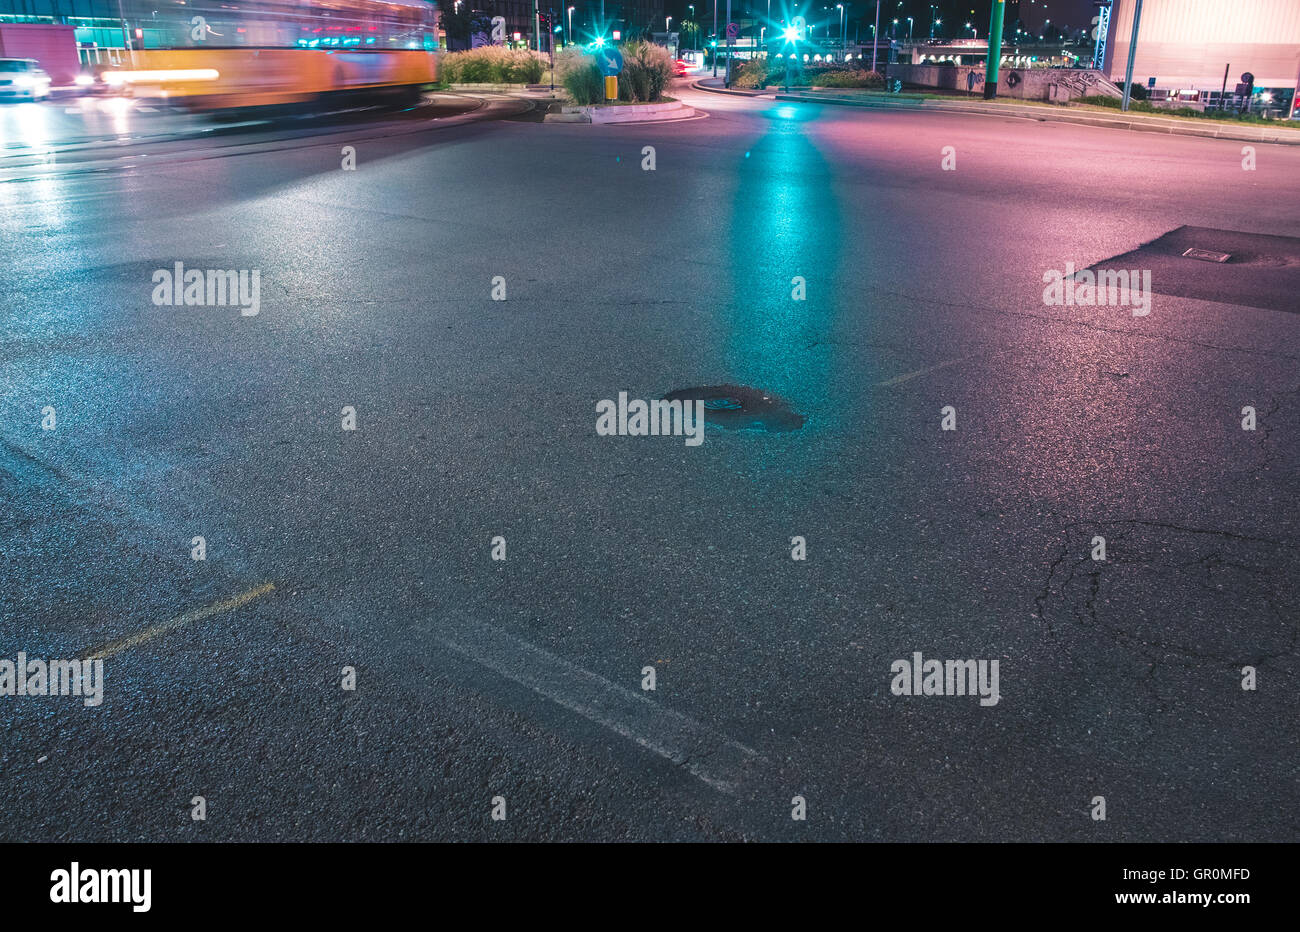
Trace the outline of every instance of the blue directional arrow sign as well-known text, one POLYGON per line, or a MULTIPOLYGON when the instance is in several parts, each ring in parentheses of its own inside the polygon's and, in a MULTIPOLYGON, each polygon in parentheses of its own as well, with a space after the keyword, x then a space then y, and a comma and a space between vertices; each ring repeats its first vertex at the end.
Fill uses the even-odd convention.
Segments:
POLYGON ((603 76, 607 77, 616 76, 620 73, 623 65, 623 59, 617 48, 611 46, 598 49, 595 53, 595 58, 603 76))

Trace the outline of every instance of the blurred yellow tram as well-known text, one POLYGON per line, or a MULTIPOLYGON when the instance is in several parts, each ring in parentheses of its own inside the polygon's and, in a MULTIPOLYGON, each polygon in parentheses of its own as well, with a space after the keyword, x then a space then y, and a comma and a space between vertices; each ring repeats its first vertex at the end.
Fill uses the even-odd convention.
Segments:
POLYGON ((102 74, 109 87, 132 97, 164 98, 197 111, 304 103, 330 97, 362 101, 417 98, 421 88, 435 81, 437 37, 434 6, 421 0, 201 0, 122 0, 124 27, 132 43, 125 64, 102 74))

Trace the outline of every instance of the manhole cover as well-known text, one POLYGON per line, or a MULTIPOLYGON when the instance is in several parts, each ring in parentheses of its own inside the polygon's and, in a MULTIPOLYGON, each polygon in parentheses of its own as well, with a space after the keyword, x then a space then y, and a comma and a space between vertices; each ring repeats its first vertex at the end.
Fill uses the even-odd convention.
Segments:
POLYGON ((1186 257, 1210 262, 1223 263, 1228 261, 1230 254, 1217 252, 1209 250, 1193 248, 1188 248, 1182 255, 1186 257))
POLYGON ((777 432, 793 431, 802 427, 806 418, 792 410, 788 403, 772 393, 742 386, 720 385, 680 389, 664 395, 665 400, 704 401, 705 421, 724 428, 739 430, 750 429, 777 432))

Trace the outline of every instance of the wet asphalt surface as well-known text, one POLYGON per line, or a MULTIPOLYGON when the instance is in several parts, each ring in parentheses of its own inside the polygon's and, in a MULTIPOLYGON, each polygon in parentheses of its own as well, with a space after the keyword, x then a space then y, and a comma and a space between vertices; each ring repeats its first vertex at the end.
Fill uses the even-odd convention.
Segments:
POLYGON ((1300 150, 1259 145, 1255 172, 1243 171, 1240 143, 955 115, 869 112, 684 92, 709 118, 676 123, 595 127, 470 117, 392 131, 389 120, 162 147, 154 159, 18 170, 0 190, 0 657, 75 658, 110 644, 103 705, 88 709, 75 697, 0 697, 0 838, 54 840, 1297 840, 1299 308, 1234 304, 1213 263, 1162 259, 1183 283, 1137 318, 1125 307, 1044 306, 1043 272, 1104 263, 1182 227, 1300 237, 1300 150), (595 402, 721 384, 759 389, 803 420, 795 430, 707 428, 706 438, 597 436, 595 402), (999 659, 1001 701, 891 695, 891 664, 918 650, 927 658, 999 659), (154 306, 151 275, 179 260, 189 268, 260 269, 261 309, 154 306), (807 798, 807 822, 790 820, 792 796, 807 798), (957 171, 940 171, 943 146, 956 147, 957 171), (356 171, 340 170, 342 145, 356 148, 356 171), (1089 558, 1095 535, 1107 538, 1107 561, 1089 558), (1242 407, 1257 409, 1258 430, 1241 430, 1242 407), (791 560, 791 537, 806 538, 807 560, 791 560), (207 560, 189 558, 194 535, 206 538, 207 560), (340 689, 342 667, 356 668, 357 689, 340 689), (190 818, 193 797, 206 798, 207 821, 190 818), (955 408, 957 430, 940 430, 943 407, 955 408))

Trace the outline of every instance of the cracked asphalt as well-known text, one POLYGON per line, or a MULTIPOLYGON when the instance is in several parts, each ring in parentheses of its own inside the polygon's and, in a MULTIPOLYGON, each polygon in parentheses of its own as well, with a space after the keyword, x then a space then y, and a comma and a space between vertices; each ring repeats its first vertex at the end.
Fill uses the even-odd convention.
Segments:
POLYGON ((156 158, 22 170, 0 184, 0 657, 77 658, 110 644, 102 706, 67 697, 0 697, 0 840, 761 840, 1294 841, 1300 838, 1296 635, 1300 617, 1300 298, 1300 265, 1271 265, 1265 298, 1235 303, 1211 263, 1164 258, 1178 286, 1157 289, 1147 318, 1122 307, 1045 306, 1043 273, 1105 264, 1181 228, 1300 238, 1300 150, 1262 145, 1248 173, 1237 143, 973 116, 865 111, 710 95, 675 92, 710 116, 683 123, 589 126, 474 117, 393 131, 385 121, 167 145, 156 158), (788 431, 709 429, 697 448, 676 437, 597 436, 595 403, 727 384, 780 397, 805 421, 788 431), (154 306, 151 275, 179 260, 190 268, 261 270, 261 309, 154 306), (891 663, 919 651, 927 658, 999 660, 1001 700, 891 694, 891 663), (274 588, 229 609, 203 612, 270 583, 274 588), (789 818, 794 795, 807 798, 807 822, 789 818), (340 170, 341 146, 356 147, 356 171, 340 170), (956 147, 957 171, 940 171, 942 147, 956 147), (791 560, 793 536, 806 539, 807 560, 791 560), (206 538, 207 560, 190 559, 195 535, 206 538))

